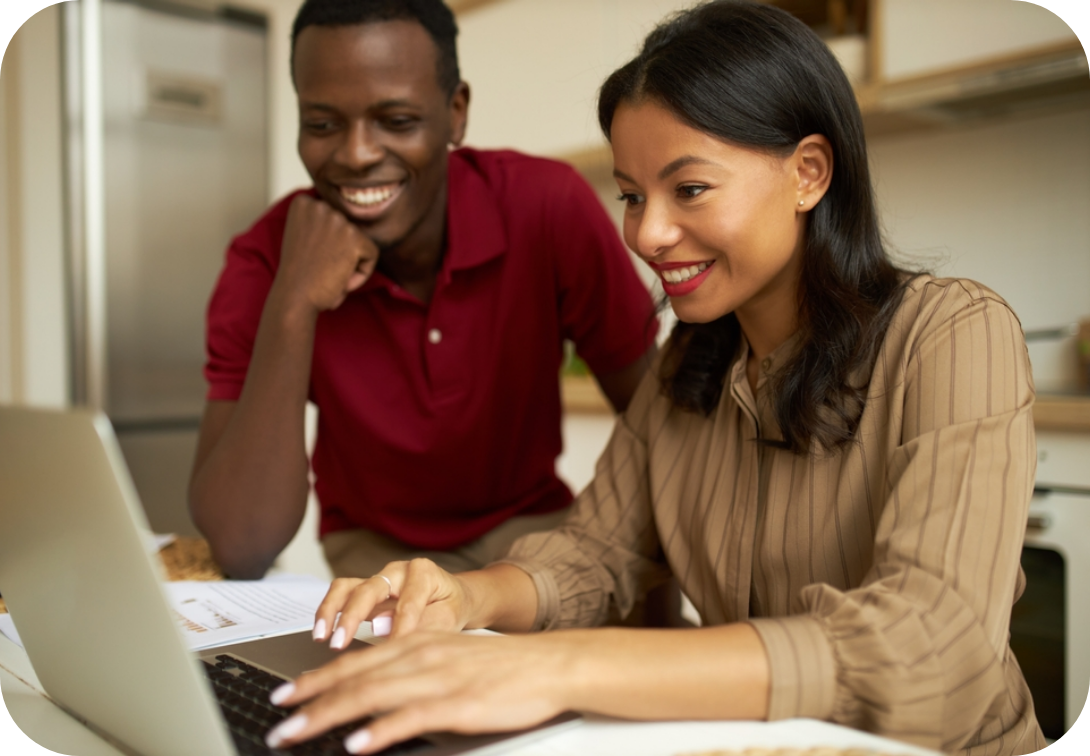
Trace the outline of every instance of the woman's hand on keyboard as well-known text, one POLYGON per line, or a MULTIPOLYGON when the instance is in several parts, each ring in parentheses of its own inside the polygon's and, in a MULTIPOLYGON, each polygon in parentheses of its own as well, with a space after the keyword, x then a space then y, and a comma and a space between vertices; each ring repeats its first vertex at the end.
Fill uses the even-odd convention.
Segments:
POLYGON ((370 716, 377 718, 347 737, 344 747, 352 753, 371 753, 426 732, 449 731, 464 733, 498 732, 533 726, 567 710, 566 694, 572 685, 573 664, 579 657, 579 645, 563 633, 528 636, 482 637, 421 632, 376 647, 350 652, 320 669, 305 674, 273 693, 272 701, 278 705, 302 707, 270 733, 266 740, 272 747, 285 748, 345 724, 370 716))
POLYGON ((365 579, 341 578, 334 581, 316 614, 313 635, 315 641, 322 642, 329 638, 331 647, 336 650, 346 648, 362 622, 372 620, 374 634, 398 637, 420 630, 456 632, 466 627, 470 619, 465 585, 458 577, 448 573, 427 558, 389 563, 378 575, 365 579))

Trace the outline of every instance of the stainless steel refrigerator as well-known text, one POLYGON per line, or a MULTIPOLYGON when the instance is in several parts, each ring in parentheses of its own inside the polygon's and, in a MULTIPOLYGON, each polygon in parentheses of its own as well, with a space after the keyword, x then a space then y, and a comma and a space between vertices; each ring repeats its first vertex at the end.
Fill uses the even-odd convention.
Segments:
POLYGON ((154 2, 102 0, 100 7, 84 14, 100 31, 88 42, 81 29, 80 4, 67 4, 65 30, 71 263, 73 398, 77 404, 101 405, 112 421, 154 530, 192 533, 185 497, 204 397, 204 311, 231 236, 245 229, 264 209, 267 199, 266 27, 263 17, 228 9, 209 10, 154 2), (87 223, 87 183, 81 177, 94 160, 100 148, 104 227, 102 253, 93 260, 80 231, 87 223), (95 106, 89 93, 95 86, 81 69, 96 42, 100 43, 101 89, 95 106), (87 142, 85 108, 98 107, 101 138, 87 142))

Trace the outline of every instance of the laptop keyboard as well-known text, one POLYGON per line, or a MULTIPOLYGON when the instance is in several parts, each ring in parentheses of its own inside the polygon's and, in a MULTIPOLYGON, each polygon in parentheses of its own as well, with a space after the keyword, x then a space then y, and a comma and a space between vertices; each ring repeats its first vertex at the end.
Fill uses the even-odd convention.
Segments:
MULTIPOLYGON (((365 724, 366 720, 342 726, 319 737, 289 749, 270 749, 265 744, 265 735, 271 728, 290 714, 290 710, 269 703, 269 694, 287 680, 250 665, 232 656, 224 654, 216 656, 216 664, 203 663, 240 756, 266 756, 272 754, 291 754, 295 756, 342 756, 348 753, 343 746, 344 739, 351 733, 365 724)), ((381 756, 404 756, 408 754, 423 754, 434 748, 433 744, 418 737, 392 746, 380 752, 381 756)))

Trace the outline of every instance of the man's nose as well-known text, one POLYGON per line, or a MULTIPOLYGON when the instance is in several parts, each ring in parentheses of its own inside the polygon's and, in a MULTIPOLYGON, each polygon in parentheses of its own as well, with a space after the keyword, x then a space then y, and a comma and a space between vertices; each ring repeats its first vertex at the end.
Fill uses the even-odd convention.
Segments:
POLYGON ((347 130, 337 153, 338 162, 355 170, 363 170, 380 161, 384 155, 384 151, 374 138, 372 131, 366 122, 361 121, 355 123, 347 130))

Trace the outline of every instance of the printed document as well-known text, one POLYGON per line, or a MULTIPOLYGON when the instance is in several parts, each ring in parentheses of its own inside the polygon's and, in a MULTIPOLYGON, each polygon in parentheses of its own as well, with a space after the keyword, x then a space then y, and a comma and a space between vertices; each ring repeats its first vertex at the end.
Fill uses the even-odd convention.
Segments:
MULTIPOLYGON (((248 640, 309 630, 313 627, 314 616, 329 587, 329 583, 310 576, 280 575, 257 581, 186 581, 165 583, 163 587, 178 624, 190 649, 197 650, 248 640)), ((0 614, 0 632, 19 645, 23 646, 10 614, 0 614)), ((368 632, 371 623, 364 623, 368 632)))
POLYGON ((163 584, 178 622, 190 649, 197 650, 247 640, 308 630, 313 627, 314 616, 329 587, 328 583, 316 578, 301 576, 279 576, 259 581, 212 581, 208 582, 182 581, 163 584))

